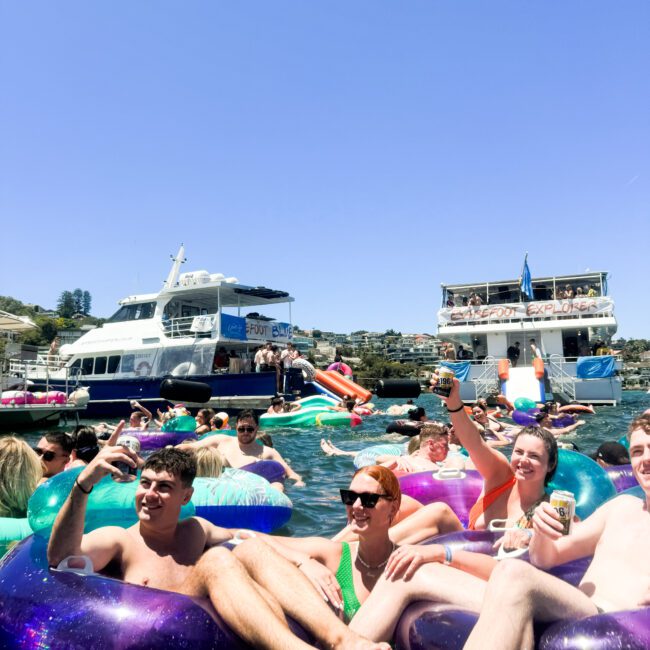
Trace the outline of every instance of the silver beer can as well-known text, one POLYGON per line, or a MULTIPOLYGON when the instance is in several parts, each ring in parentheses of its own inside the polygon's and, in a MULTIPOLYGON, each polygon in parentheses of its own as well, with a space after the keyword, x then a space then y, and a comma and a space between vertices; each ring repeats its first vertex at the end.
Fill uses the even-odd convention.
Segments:
MULTIPOLYGON (((133 467, 126 463, 121 461, 113 463, 113 465, 122 472, 122 476, 111 475, 114 481, 121 482, 129 482, 134 480, 137 475, 137 467, 133 467)), ((141 447, 140 442, 136 437, 128 435, 121 435, 118 439, 116 445, 124 447, 129 449, 137 455, 140 451, 141 447)))

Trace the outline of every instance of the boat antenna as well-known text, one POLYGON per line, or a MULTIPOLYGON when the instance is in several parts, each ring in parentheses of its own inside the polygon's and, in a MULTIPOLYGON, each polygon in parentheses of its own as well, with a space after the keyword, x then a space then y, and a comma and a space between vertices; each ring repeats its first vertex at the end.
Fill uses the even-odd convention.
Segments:
POLYGON ((175 286, 177 282, 181 264, 185 263, 186 259, 184 256, 184 244, 182 243, 176 256, 170 255, 170 257, 173 261, 172 267, 168 276, 163 286, 163 290, 170 290, 175 286))

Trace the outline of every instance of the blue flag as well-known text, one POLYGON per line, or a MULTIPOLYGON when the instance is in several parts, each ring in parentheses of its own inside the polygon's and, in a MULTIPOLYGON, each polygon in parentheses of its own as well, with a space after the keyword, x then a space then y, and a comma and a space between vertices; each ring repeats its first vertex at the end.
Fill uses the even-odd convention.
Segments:
POLYGON ((526 255, 522 272, 521 279, 520 283, 521 291, 524 295, 528 296, 529 300, 534 300, 534 295, 532 286, 531 275, 527 262, 527 255, 526 255))

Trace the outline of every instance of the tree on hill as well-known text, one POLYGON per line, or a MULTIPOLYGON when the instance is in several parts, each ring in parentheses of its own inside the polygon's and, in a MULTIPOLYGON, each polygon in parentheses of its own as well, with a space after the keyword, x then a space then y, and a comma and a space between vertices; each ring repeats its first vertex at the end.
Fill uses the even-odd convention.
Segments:
POLYGON ((57 304, 57 311, 62 318, 71 318, 76 312, 76 302, 73 293, 69 291, 63 291, 60 295, 57 304))
POLYGON ((91 295, 89 291, 85 290, 83 293, 83 299, 82 303, 83 303, 82 313, 89 317, 91 309, 92 299, 91 295))
POLYGON ((73 296, 74 302, 75 313, 79 314, 83 313, 83 292, 80 288, 76 288, 73 292, 73 296))

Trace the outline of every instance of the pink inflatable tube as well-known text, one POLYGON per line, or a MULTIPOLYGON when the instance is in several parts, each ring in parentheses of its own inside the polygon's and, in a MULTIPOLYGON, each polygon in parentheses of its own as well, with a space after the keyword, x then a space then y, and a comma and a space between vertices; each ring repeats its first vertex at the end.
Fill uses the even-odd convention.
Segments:
MULTIPOLYGON (((226 649, 241 650, 250 647, 231 631, 219 617, 215 620, 191 598, 176 593, 130 584, 98 575, 84 576, 49 570, 46 561, 46 540, 32 536, 22 542, 0 561, 0 648, 68 650, 148 650, 154 648, 176 648, 188 650, 226 649)), ((313 642, 294 621, 289 621, 293 632, 308 643, 313 642)))
POLYGON ((426 504, 438 501, 443 502, 450 506, 465 528, 468 522, 469 511, 480 495, 483 485, 483 479, 477 471, 464 471, 455 473, 440 472, 436 473, 430 472, 420 472, 402 476, 399 480, 402 493, 412 497, 421 503, 426 504))
POLYGON ((352 377, 353 373, 352 369, 347 364, 340 362, 336 362, 329 365, 327 369, 329 371, 336 371, 341 373, 345 376, 352 377))

